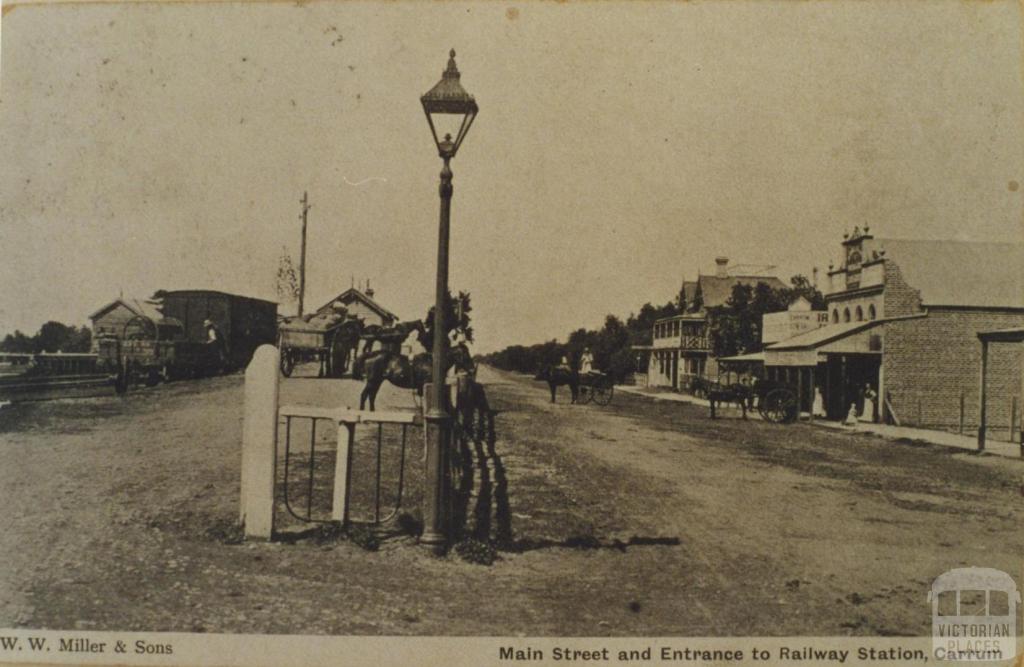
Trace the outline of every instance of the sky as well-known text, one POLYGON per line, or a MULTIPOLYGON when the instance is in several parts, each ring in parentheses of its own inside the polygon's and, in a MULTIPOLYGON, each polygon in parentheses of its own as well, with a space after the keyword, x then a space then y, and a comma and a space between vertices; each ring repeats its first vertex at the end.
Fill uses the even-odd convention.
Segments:
POLYGON ((145 298, 158 289, 214 289, 274 300, 277 261, 284 250, 298 258, 301 194, 310 193, 307 305, 317 307, 355 282, 369 279, 379 302, 405 319, 423 317, 433 298, 437 249, 439 160, 418 98, 438 81, 453 47, 464 86, 478 101, 480 113, 453 164, 450 286, 472 293, 477 352, 565 337, 574 328, 600 326, 608 312, 625 317, 646 303, 672 300, 684 278, 712 272, 716 255, 736 263, 774 265, 784 279, 836 260, 843 232, 866 224, 880 237, 1020 241, 1024 225, 1024 92, 1020 6, 1014 2, 469 2, 398 2, 36 4, 5 7, 0 33, 0 336, 17 328, 32 334, 47 319, 86 325, 88 315, 120 295, 145 298))

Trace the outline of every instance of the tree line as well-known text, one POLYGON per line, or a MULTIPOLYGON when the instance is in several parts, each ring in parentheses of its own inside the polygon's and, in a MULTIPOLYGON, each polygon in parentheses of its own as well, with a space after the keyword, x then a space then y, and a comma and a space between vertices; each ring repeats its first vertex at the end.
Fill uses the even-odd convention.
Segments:
POLYGON ((687 313, 707 312, 710 341, 714 356, 727 356, 761 351, 761 315, 784 310, 801 295, 808 300, 814 309, 824 309, 824 298, 805 276, 792 276, 789 287, 775 288, 760 282, 753 286, 740 283, 734 285, 731 295, 724 305, 705 309, 699 289, 688 301, 683 289, 675 299, 661 306, 646 303, 635 313, 631 313, 624 321, 616 315, 608 314, 601 329, 580 328, 571 332, 564 343, 556 339, 533 345, 514 345, 481 357, 481 361, 501 369, 533 374, 546 366, 559 364, 564 356, 572 368, 577 368, 584 349, 589 348, 594 358, 594 366, 612 376, 619 383, 630 374, 646 369, 649 352, 642 348, 652 345, 653 326, 656 320, 687 313))
POLYGON ((19 353, 34 354, 44 352, 87 353, 91 348, 92 332, 88 326, 77 327, 54 321, 45 322, 35 335, 30 336, 18 330, 7 334, 0 342, 0 351, 10 353, 19 353))

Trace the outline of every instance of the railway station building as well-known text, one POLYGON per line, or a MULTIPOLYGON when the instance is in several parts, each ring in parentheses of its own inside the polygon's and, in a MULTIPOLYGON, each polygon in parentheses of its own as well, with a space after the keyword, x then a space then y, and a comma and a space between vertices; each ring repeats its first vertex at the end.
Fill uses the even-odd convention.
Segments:
MULTIPOLYGON (((1024 244, 942 240, 875 239, 866 227, 843 237, 840 262, 830 266, 825 291, 828 324, 767 345, 763 353, 766 376, 799 387, 804 411, 811 409, 817 391, 828 418, 843 419, 853 404, 861 412, 867 387, 877 395, 871 420, 939 430, 975 432, 979 426, 982 351, 978 333, 1024 326, 1024 244)), ((1000 426, 1005 436, 1020 434, 1023 346, 1003 345, 989 349, 985 382, 989 434, 997 438, 1000 426)))
POLYGON ((398 321, 398 317, 393 313, 374 300, 374 290, 368 286, 364 292, 353 287, 346 290, 330 300, 317 309, 316 314, 321 315, 330 313, 335 302, 339 301, 347 307, 350 314, 362 319, 365 326, 374 325, 384 327, 391 327, 398 321))

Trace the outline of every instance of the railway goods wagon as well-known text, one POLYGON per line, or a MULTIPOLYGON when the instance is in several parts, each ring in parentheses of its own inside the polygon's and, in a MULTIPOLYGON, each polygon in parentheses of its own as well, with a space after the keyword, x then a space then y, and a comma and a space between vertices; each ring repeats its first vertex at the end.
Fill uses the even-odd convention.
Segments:
POLYGON ((261 344, 277 344, 277 304, 269 301, 209 290, 158 291, 154 296, 159 302, 159 307, 164 317, 171 318, 181 323, 184 340, 193 343, 206 342, 208 335, 204 322, 210 319, 223 334, 227 347, 227 356, 232 367, 241 368, 248 364, 255 349, 261 344))

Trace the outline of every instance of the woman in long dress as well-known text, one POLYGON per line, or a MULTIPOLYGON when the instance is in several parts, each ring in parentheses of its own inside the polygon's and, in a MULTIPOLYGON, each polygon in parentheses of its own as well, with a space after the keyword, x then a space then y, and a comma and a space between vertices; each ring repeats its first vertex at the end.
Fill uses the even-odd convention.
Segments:
POLYGON ((860 417, 860 421, 869 422, 874 422, 875 408, 875 399, 877 395, 872 388, 870 384, 866 384, 864 390, 863 409, 860 417))
POLYGON ((593 371, 593 356, 589 348, 585 348, 581 357, 580 373, 585 375, 593 371))

